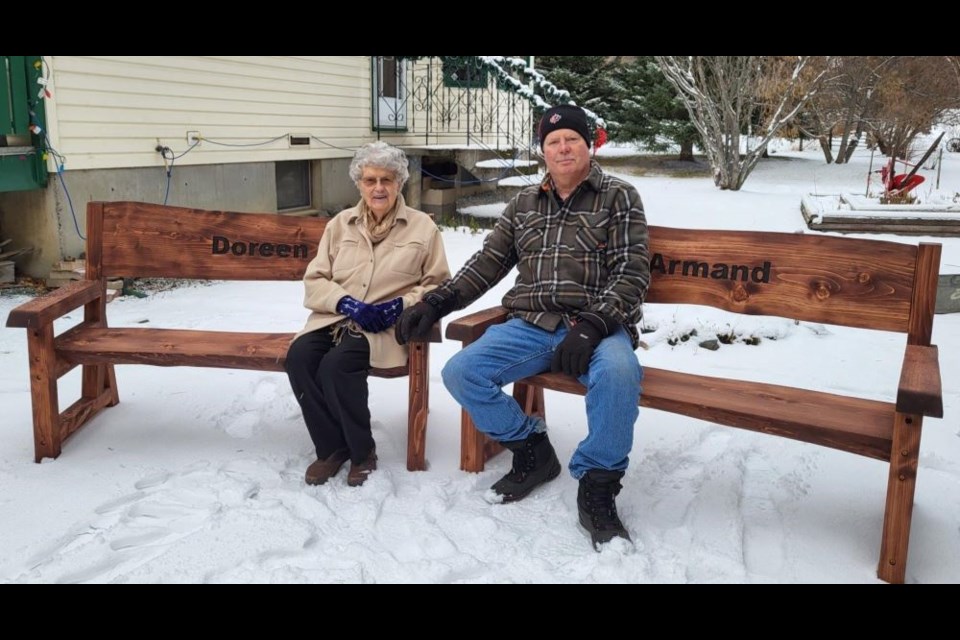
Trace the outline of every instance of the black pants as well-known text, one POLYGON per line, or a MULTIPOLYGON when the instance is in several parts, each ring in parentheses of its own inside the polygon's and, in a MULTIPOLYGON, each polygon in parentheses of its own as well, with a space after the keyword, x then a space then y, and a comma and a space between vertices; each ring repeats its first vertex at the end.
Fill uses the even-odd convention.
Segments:
POLYGON ((364 336, 345 332, 339 344, 335 346, 331 330, 325 328, 301 336, 292 343, 288 351, 285 367, 295 396, 301 407, 309 434, 315 446, 318 459, 324 459, 339 449, 348 448, 352 462, 359 463, 365 460, 374 447, 368 403, 368 376, 370 353, 369 344, 364 336))

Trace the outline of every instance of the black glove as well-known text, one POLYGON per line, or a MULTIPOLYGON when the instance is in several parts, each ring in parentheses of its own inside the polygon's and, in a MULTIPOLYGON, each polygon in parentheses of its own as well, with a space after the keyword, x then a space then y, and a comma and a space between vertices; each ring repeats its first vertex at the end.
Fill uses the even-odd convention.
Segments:
POLYGON ((442 317, 456 309, 459 295, 454 291, 451 295, 433 291, 425 295, 422 301, 406 309, 401 313, 395 329, 395 336, 398 343, 402 345, 407 343, 411 338, 421 338, 427 335, 432 326, 442 317))
POLYGON ((567 335, 556 348, 551 365, 551 372, 561 372, 574 377, 579 377, 587 372, 593 352, 602 339, 606 337, 617 327, 617 323, 611 317, 591 312, 584 312, 577 316, 567 335))

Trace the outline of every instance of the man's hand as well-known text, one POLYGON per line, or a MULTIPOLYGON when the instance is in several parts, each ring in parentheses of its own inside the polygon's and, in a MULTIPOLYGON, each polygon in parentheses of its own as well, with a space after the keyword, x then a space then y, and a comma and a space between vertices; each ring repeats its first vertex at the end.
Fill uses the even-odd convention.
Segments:
POLYGON ((609 335, 617 326, 614 320, 600 314, 586 312, 577 316, 576 321, 570 328, 566 336, 557 347, 551 365, 551 372, 562 372, 575 378, 585 374, 588 370, 591 358, 595 349, 602 339, 609 335))
POLYGON ((403 311, 399 318, 395 332, 397 342, 402 345, 407 343, 412 338, 417 338, 425 336, 433 325, 440 319, 440 308, 425 301, 421 301, 403 311))
POLYGON ((345 296, 338 301, 336 309, 338 313, 342 314, 350 318, 354 321, 365 331, 375 333, 382 331, 386 328, 385 321, 382 313, 375 305, 371 305, 360 301, 350 296, 345 296))

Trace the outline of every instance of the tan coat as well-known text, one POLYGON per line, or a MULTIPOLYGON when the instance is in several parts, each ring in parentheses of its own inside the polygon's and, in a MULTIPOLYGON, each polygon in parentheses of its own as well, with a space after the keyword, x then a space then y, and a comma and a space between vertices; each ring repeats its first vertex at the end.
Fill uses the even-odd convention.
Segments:
MULTIPOLYGON (((304 306, 312 311, 304 328, 296 337, 334 324, 345 318, 336 312, 336 304, 346 294, 366 303, 379 303, 402 296, 404 309, 418 302, 424 294, 449 277, 450 273, 439 229, 427 214, 404 205, 401 199, 394 226, 383 241, 373 246, 363 225, 359 224, 359 205, 341 212, 329 221, 321 238, 317 255, 308 266, 304 275, 305 295, 304 306)), ((378 334, 364 332, 371 346, 370 366, 381 368, 397 367, 407 363, 407 347, 397 344, 393 326, 378 334)))

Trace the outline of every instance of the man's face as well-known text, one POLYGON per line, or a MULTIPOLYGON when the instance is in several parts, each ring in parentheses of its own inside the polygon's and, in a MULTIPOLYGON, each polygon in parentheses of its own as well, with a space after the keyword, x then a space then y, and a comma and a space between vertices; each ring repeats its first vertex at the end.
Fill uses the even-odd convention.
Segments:
POLYGON ((562 182, 579 182, 588 175, 590 163, 589 148, 585 140, 572 129, 558 129, 548 133, 543 142, 543 151, 547 169, 553 178, 562 182))

